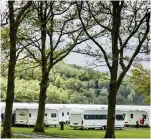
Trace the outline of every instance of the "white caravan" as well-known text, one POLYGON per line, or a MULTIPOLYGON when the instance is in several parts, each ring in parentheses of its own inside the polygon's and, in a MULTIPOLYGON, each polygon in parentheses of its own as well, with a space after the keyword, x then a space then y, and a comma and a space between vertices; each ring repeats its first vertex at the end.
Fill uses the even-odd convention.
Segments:
MULTIPOLYGON (((104 129, 106 128, 107 120, 107 110, 96 109, 95 111, 95 109, 91 109, 85 110, 80 109, 78 110, 71 111, 70 116, 70 126, 74 128, 75 128, 79 127, 83 129, 84 128, 88 129, 89 128, 100 128, 104 129)), ((118 111, 116 111, 115 126, 115 128, 120 128, 121 130, 124 126, 124 120, 122 112, 118 111)))
POLYGON ((149 125, 149 117, 147 113, 148 112, 143 111, 134 110, 130 111, 125 112, 124 116, 125 126, 132 126, 137 125, 137 121, 139 125, 142 125, 140 122, 140 121, 142 118, 143 116, 144 118, 144 124, 143 125, 145 126, 149 125))
MULTIPOLYGON (((37 116, 38 109, 37 111, 37 109, 29 108, 28 109, 24 108, 17 108, 16 111, 16 115, 15 124, 18 125, 26 125, 30 126, 30 125, 32 126, 36 124, 37 116)), ((45 109, 44 124, 48 126, 51 125, 57 126, 55 125, 59 124, 57 110, 53 109, 45 109)))
POLYGON ((68 108, 61 108, 58 110, 59 122, 69 123, 70 111, 72 109, 68 108))
POLYGON ((55 109, 46 109, 45 112, 45 120, 46 118, 45 123, 48 127, 49 125, 57 127, 55 126, 60 124, 59 123, 58 112, 56 109, 55 109))
POLYGON ((17 108, 16 111, 16 115, 15 124, 18 125, 35 125, 37 116, 37 109, 30 109, 22 108, 24 109, 20 108, 17 108))

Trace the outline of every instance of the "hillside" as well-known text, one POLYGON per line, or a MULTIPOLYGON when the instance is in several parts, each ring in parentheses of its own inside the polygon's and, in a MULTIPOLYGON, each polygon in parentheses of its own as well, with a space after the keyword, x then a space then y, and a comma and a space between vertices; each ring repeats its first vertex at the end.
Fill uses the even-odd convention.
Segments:
MULTIPOLYGON (((80 67, 76 65, 70 65, 63 62, 60 62, 52 71, 49 76, 49 81, 47 93, 47 97, 46 101, 50 103, 76 103, 83 104, 81 103, 89 104, 87 103, 96 104, 107 104, 107 100, 109 85, 109 78, 107 73, 99 72, 100 71, 91 70, 87 68, 80 67)), ((23 60, 19 62, 18 62, 16 67, 15 90, 15 102, 37 102, 39 97, 39 85, 41 77, 40 71, 40 67, 37 67, 35 63, 25 60, 27 61, 23 60)), ((127 76, 124 81, 120 87, 120 88, 117 95, 117 104, 140 104, 144 104, 143 96, 137 92, 130 80, 131 79, 127 76)), ((6 69, 6 63, 2 65, 2 66, 1 89, 1 100, 4 101, 6 97, 7 70, 3 70, 6 69)))

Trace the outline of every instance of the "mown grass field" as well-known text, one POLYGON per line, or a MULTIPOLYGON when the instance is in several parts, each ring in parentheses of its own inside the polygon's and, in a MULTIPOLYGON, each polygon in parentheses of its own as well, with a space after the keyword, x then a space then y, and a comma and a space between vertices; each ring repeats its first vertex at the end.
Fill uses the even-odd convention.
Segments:
MULTIPOLYGON (((43 135, 54 137, 58 137, 73 138, 103 138, 105 134, 105 131, 103 130, 75 130, 67 125, 66 124, 64 130, 60 130, 60 126, 59 126, 55 128, 51 128, 49 127, 45 129, 45 133, 43 135)), ((122 130, 115 130, 116 138, 150 138, 150 128, 125 128, 122 130)), ((25 134, 34 135, 37 134, 33 132, 33 128, 21 127, 13 127, 12 129, 13 133, 20 133, 25 134)), ((42 133, 38 133, 41 135, 42 135, 42 133)), ((21 138, 20 135, 19 138, 21 138)), ((13 136, 16 137, 18 136, 13 136)))

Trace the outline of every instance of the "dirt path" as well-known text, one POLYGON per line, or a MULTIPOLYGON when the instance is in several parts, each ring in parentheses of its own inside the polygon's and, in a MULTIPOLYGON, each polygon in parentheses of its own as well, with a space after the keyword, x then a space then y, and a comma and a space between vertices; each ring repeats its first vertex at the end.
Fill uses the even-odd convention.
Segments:
POLYGON ((43 135, 31 134, 19 133, 15 133, 14 131, 13 135, 16 136, 21 136, 27 138, 47 138, 60 139, 56 137, 55 138, 50 136, 43 135))

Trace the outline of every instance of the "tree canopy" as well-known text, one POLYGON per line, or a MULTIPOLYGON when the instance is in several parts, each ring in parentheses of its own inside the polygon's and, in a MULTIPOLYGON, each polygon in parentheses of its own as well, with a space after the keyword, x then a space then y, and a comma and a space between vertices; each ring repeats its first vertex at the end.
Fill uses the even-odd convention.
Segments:
MULTIPOLYGON (((82 103, 90 104, 88 103, 95 104, 107 104, 108 100, 107 99, 109 88, 109 79, 108 81, 109 76, 103 72, 95 70, 74 65, 70 65, 65 63, 62 61, 63 62, 58 63, 50 73, 49 78, 49 84, 47 92, 47 96, 46 103, 77 103, 84 104, 82 103), (98 83, 97 89, 96 86, 96 80, 98 83), (81 98, 78 97, 81 96, 81 98)), ((41 79, 40 74, 40 67, 33 66, 37 64, 31 62, 27 60, 21 60, 16 63, 15 86, 15 97, 14 101, 17 102, 38 102, 39 90, 39 84, 41 79), (33 93, 32 97, 28 97, 32 95, 33 93), (31 68, 31 67, 35 67, 35 68, 31 68)), ((145 104, 143 95, 135 85, 135 88, 131 82, 130 84, 132 76, 126 76, 119 89, 117 98, 117 104, 137 105, 141 105, 145 104), (129 97, 133 98, 129 100, 129 97), (134 95, 132 92, 135 92, 134 95)), ((2 73, 1 94, 1 100, 5 102, 6 96, 7 71, 6 71, 2 73)), ((8 64, 6 63, 2 63, 6 65, 8 64)))
POLYGON ((136 89, 141 93, 142 93, 142 94, 144 97, 145 104, 150 104, 150 71, 149 69, 145 69, 141 64, 138 68, 132 70, 132 75, 131 80, 132 78, 133 84, 134 84, 136 89))

